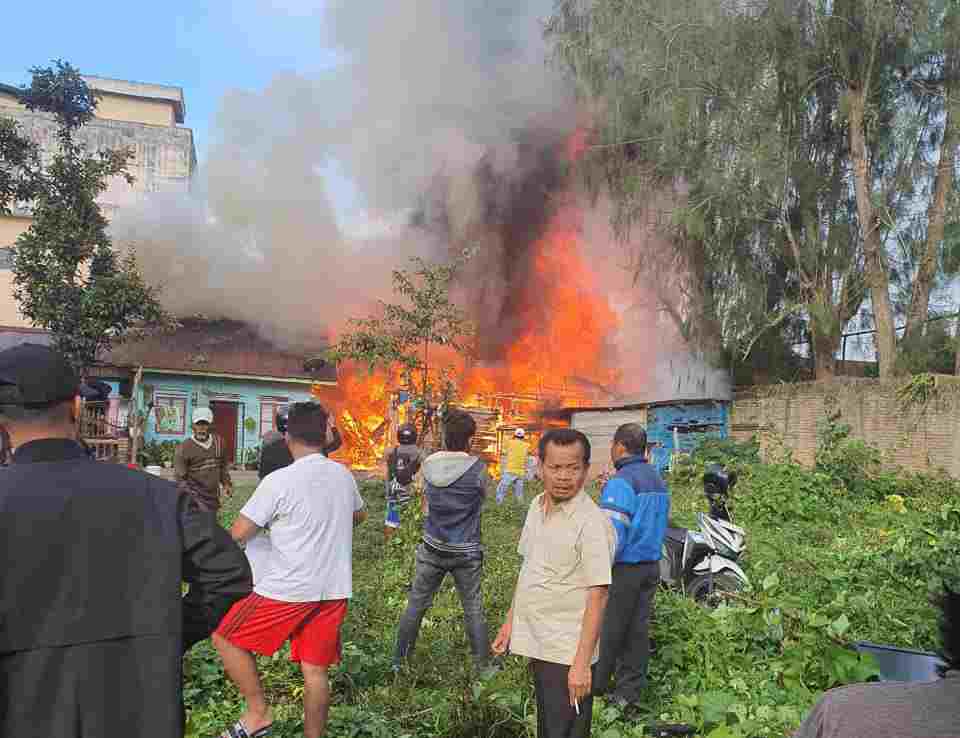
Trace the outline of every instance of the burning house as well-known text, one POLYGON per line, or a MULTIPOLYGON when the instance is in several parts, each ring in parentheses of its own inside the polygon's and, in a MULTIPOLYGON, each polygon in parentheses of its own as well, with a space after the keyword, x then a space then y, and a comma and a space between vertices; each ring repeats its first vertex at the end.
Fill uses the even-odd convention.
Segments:
MULTIPOLYGON (((505 442, 520 427, 535 444, 548 428, 567 425, 584 430, 595 444, 593 474, 609 467, 609 444, 614 430, 621 422, 638 421, 648 426, 654 459, 662 470, 676 452, 686 450, 703 434, 725 437, 729 396, 725 375, 709 369, 682 352, 661 356, 654 335, 646 345, 634 341, 622 310, 617 309, 608 274, 598 262, 611 253, 591 241, 585 199, 566 172, 585 148, 585 132, 529 132, 516 143, 510 171, 497 173, 493 151, 479 158, 474 168, 455 176, 437 177, 413 220, 415 230, 445 245, 449 259, 462 252, 470 255, 456 285, 456 296, 476 325, 476 342, 470 361, 449 353, 444 360, 456 376, 459 395, 452 402, 472 413, 479 426, 473 449, 496 468, 505 442)), ((339 386, 314 393, 343 410, 339 425, 348 437, 346 456, 355 467, 374 468, 400 425, 418 415, 409 392, 398 377, 342 370, 339 386)))
MULTIPOLYGON (((319 382, 296 364, 300 347, 333 343, 351 318, 370 315, 390 291, 391 272, 415 256, 434 263, 463 259, 451 297, 476 327, 470 359, 431 346, 431 367, 446 369, 457 385, 454 401, 478 419, 475 450, 496 465, 505 439, 522 426, 534 442, 552 425, 585 424, 590 414, 648 411, 648 423, 674 400, 725 403, 725 396, 707 389, 695 396, 674 391, 670 371, 663 377, 655 370, 664 357, 685 351, 672 326, 663 319, 656 291, 635 278, 623 245, 611 235, 608 216, 574 176, 575 164, 590 151, 590 117, 544 60, 541 13, 550 3, 487 3, 472 7, 436 0, 424 0, 419 14, 399 3, 344 3, 329 19, 329 31, 348 53, 343 66, 319 78, 281 74, 262 90, 231 93, 223 101, 211 147, 189 193, 154 193, 110 216, 114 241, 135 244, 145 277, 163 287, 161 299, 173 315, 214 315, 249 328, 238 340, 248 355, 239 365, 222 346, 208 351, 199 332, 179 348, 176 360, 159 346, 122 356, 128 367, 140 361, 171 422, 203 400, 241 403, 234 428, 240 450, 265 428, 269 398, 317 397, 334 409, 345 443, 335 457, 358 469, 377 469, 401 422, 427 419, 434 408, 416 406, 409 386, 388 372, 371 373, 364 367, 338 366, 336 384, 319 382), (321 171, 331 162, 341 168, 359 194, 366 226, 389 222, 389 229, 347 230, 321 171), (242 370, 242 362, 275 354, 292 356, 282 372, 262 366, 242 370)), ((681 436, 687 427, 716 427, 715 418, 698 412, 698 424, 683 415, 664 422, 681 436)), ((147 438, 176 438, 150 426, 147 438)), ((597 460, 606 454, 598 437, 597 460)))

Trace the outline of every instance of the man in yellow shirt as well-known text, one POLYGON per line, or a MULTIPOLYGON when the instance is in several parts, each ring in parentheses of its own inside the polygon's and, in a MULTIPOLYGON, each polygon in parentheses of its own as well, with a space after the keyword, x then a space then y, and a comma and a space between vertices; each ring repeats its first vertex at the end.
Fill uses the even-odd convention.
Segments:
POLYGON ((513 485, 515 496, 518 502, 524 502, 524 484, 528 461, 529 445, 525 440, 525 430, 519 427, 515 432, 514 437, 506 443, 506 447, 501 466, 501 478, 496 493, 496 499, 498 504, 502 503, 511 485, 513 485))

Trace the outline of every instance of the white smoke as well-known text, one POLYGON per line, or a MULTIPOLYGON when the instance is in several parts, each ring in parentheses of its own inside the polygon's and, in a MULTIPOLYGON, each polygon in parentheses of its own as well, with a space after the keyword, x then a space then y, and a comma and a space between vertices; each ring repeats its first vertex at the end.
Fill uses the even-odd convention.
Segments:
MULTIPOLYGON (((112 224, 116 243, 134 243, 147 280, 161 285, 164 305, 178 316, 204 315, 246 321, 281 346, 314 347, 337 332, 347 318, 366 315, 377 299, 390 299, 390 272, 413 256, 447 258, 465 245, 486 249, 470 274, 473 310, 499 316, 511 295, 503 270, 510 268, 509 242, 490 233, 491 209, 502 213, 538 166, 536 142, 560 141, 579 121, 568 89, 548 61, 541 22, 552 10, 552 0, 331 0, 322 14, 308 1, 287 0, 283 8, 317 25, 318 46, 338 51, 343 64, 319 77, 280 74, 262 91, 233 90, 225 96, 211 130, 211 148, 189 195, 152 195, 139 206, 123 209, 112 224), (342 230, 321 172, 332 162, 356 185, 369 221, 366 228, 342 230), (426 228, 408 225, 410 212, 427 217, 426 228), (488 176, 484 184, 476 174, 482 167, 488 176), (443 227, 428 219, 437 213, 443 227)), ((623 321, 616 347, 629 390, 651 385, 659 358, 677 348, 676 334, 642 284, 633 284, 623 248, 611 235, 605 209, 591 212, 585 227, 592 258, 623 321)))
POLYGON ((363 315, 375 299, 389 297, 390 271, 412 256, 446 256, 445 243, 403 226, 401 214, 417 206, 434 177, 470 171, 485 152, 495 149, 498 167, 510 167, 511 133, 569 105, 545 60, 539 12, 549 13, 550 3, 518 4, 505 0, 461 2, 422 0, 403 2, 351 0, 331 3, 320 21, 310 17, 311 3, 295 3, 288 10, 304 15, 304 22, 317 22, 318 42, 343 52, 344 64, 317 79, 283 73, 261 91, 233 90, 225 96, 211 130, 212 146, 189 195, 152 195, 140 205, 121 210, 112 225, 117 244, 134 243, 148 280, 161 285, 164 305, 179 316, 199 314, 249 321, 269 337, 291 346, 321 340, 351 315, 363 315), (342 233, 320 170, 333 159, 357 186, 370 219, 381 225, 363 228, 375 237, 361 240, 342 233), (382 223, 395 223, 385 236, 382 223))

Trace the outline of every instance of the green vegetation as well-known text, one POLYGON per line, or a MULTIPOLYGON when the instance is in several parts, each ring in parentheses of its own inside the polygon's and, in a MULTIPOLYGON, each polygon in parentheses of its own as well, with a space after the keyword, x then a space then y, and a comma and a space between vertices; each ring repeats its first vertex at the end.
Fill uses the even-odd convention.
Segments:
MULTIPOLYGON (((874 473, 870 468, 859 479, 860 448, 852 449, 838 433, 821 435, 832 451, 829 462, 809 471, 787 462, 759 463, 755 446, 708 442, 672 477, 675 523, 693 525, 695 512, 706 508, 699 482, 705 462, 726 459, 741 475, 733 497, 733 517, 749 531, 747 569, 755 588, 715 610, 704 610, 676 592, 658 593, 653 634, 655 646, 642 720, 690 722, 709 738, 788 735, 824 688, 870 677, 873 664, 859 660, 847 645, 861 639, 926 649, 937 649, 936 614, 928 599, 939 587, 943 571, 960 571, 960 487, 950 479, 874 473)), ((461 738, 534 736, 535 708, 531 683, 522 660, 508 657, 505 670, 483 685, 472 679, 459 602, 451 582, 442 589, 426 619, 412 664, 396 678, 390 669, 395 627, 406 601, 405 585, 411 581, 419 521, 411 509, 398 536, 384 549, 379 521, 383 511, 382 486, 372 481, 362 487, 372 515, 355 539, 355 592, 344 633, 344 662, 333 674, 334 698, 329 735, 380 738, 461 738)), ((225 679, 213 648, 207 642, 195 648, 185 662, 190 736, 211 736, 242 711, 237 691, 225 679)), ((524 512, 515 504, 490 504, 485 511, 485 606, 492 634, 508 606, 519 562, 515 548, 524 512)), ((259 662, 276 713, 279 737, 300 736, 301 676, 285 653, 259 662)), ((615 711, 597 699, 593 735, 603 738, 643 736, 641 722, 622 722, 615 711)), ((253 490, 240 487, 223 512, 226 524, 253 490)))
MULTIPOLYGON (((431 347, 435 351, 441 347, 464 356, 469 354, 474 329, 466 315, 452 300, 450 292, 460 266, 459 260, 449 264, 430 263, 417 257, 410 260, 412 269, 396 269, 392 271, 393 292, 402 303, 380 302, 375 316, 350 320, 348 329, 330 351, 330 358, 338 362, 351 361, 366 365, 369 370, 399 371, 405 383, 416 399, 416 405, 422 409, 448 401, 454 397, 456 390, 449 368, 431 361, 431 347), (432 380, 431 373, 438 375, 432 380)), ((421 438, 426 437, 430 414, 423 412, 417 425, 421 428, 421 438)))
POLYGON ((165 462, 172 465, 177 447, 179 446, 179 442, 172 440, 165 441, 153 441, 146 443, 138 453, 137 463, 142 467, 153 465, 162 466, 165 462))
POLYGON ((45 153, 36 134, 25 130, 12 119, 0 116, 0 215, 9 215, 28 202, 32 220, 28 229, 18 237, 14 250, 13 271, 14 292, 20 312, 34 325, 51 331, 56 346, 78 367, 89 366, 107 349, 150 330, 172 328, 176 321, 158 304, 159 289, 144 282, 132 248, 123 256, 114 248, 107 229, 108 222, 98 200, 114 177, 133 183, 128 167, 135 153, 130 148, 89 150, 81 128, 95 117, 97 94, 89 88, 77 69, 61 61, 55 61, 51 67, 31 69, 32 83, 18 92, 18 100, 30 111, 51 115, 56 123, 56 148, 45 153))
POLYGON ((945 351, 924 337, 939 300, 953 304, 943 289, 956 275, 957 231, 955 164, 960 133, 956 104, 960 42, 960 5, 951 0, 839 0, 835 2, 719 3, 709 0, 557 0, 545 30, 556 60, 593 116, 589 145, 580 165, 588 185, 611 199, 612 224, 621 234, 655 224, 663 238, 660 247, 642 238, 642 257, 631 261, 683 336, 709 353, 726 354, 744 371, 752 369, 769 379, 794 377, 796 368, 782 346, 807 333, 817 379, 833 376, 845 326, 869 313, 875 328, 880 376, 945 364, 945 351), (901 342, 894 327, 901 321, 906 328, 901 342))

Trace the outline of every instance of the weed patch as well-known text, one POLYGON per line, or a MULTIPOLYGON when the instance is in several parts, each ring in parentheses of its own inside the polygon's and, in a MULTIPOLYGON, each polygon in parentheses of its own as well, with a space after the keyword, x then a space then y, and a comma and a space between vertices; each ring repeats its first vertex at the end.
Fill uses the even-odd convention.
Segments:
MULTIPOLYGON (((730 505, 737 523, 748 531, 748 547, 744 567, 754 586, 735 601, 708 611, 676 592, 661 590, 656 596, 649 684, 643 695, 638 720, 626 722, 600 698, 594 704, 594 735, 600 738, 640 737, 645 722, 687 722, 709 738, 788 736, 825 688, 870 678, 877 672, 872 661, 858 657, 848 644, 861 639, 929 650, 937 648, 936 613, 930 602, 945 573, 960 571, 960 493, 954 480, 893 474, 877 487, 871 464, 850 463, 850 453, 810 471, 790 463, 761 464, 753 448, 727 444, 711 444, 676 470, 670 481, 675 523, 692 525, 696 511, 706 510, 700 480, 705 463, 729 462, 741 475, 730 505)), ((536 734, 535 701, 526 663, 508 656, 502 671, 485 683, 475 681, 458 598, 451 581, 445 582, 425 619, 413 659, 396 675, 390 669, 396 625, 404 608, 423 516, 408 506, 399 533, 385 546, 382 539, 383 484, 371 481, 361 488, 371 515, 356 534, 354 552, 354 595, 344 630, 344 661, 332 671, 333 703, 328 733, 333 738, 522 738, 536 734)), ((484 511, 484 604, 492 637, 509 606, 519 566, 516 545, 526 508, 509 501, 499 507, 490 497, 484 511)), ((191 738, 214 735, 242 711, 240 696, 227 681, 211 644, 203 642, 185 658, 185 691, 191 738)), ((277 717, 276 735, 286 738, 302 735, 302 678, 285 651, 258 664, 277 717)), ((238 488, 221 515, 227 524, 253 489, 238 488)))

